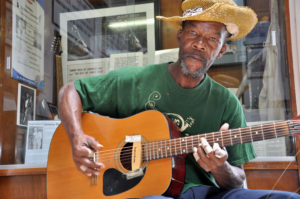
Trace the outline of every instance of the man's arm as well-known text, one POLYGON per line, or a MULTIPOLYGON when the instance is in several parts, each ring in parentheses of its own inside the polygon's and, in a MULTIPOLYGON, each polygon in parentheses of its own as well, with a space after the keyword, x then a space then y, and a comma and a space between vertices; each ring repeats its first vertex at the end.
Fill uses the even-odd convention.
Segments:
POLYGON ((88 176, 94 175, 98 175, 99 173, 97 170, 100 168, 104 168, 104 165, 101 163, 95 163, 88 158, 91 157, 93 151, 100 150, 102 147, 95 139, 87 135, 83 132, 81 124, 82 106, 81 99, 79 95, 76 90, 73 82, 71 82, 62 87, 59 92, 58 99, 58 108, 61 121, 68 134, 72 147, 73 159, 78 169, 88 176))
MULTIPOLYGON (((245 174, 243 168, 230 165, 227 161, 228 157, 226 150, 222 150, 218 145, 212 148, 207 142, 204 138, 201 138, 201 144, 198 148, 194 148, 194 156, 198 164, 207 172, 211 172, 219 186, 226 189, 239 188, 243 187, 243 183, 245 179, 245 174)), ((224 124, 220 130, 228 130, 228 124, 224 124)))

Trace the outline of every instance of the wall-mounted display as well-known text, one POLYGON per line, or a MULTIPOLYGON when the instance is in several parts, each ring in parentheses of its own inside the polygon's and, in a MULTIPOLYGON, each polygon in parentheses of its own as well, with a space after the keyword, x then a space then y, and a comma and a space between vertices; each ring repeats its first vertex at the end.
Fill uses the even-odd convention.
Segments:
POLYGON ((143 65, 154 62, 155 41, 154 20, 154 3, 147 3, 145 4, 133 5, 116 7, 90 10, 62 13, 60 15, 60 33, 62 37, 62 56, 63 76, 64 84, 77 78, 102 74, 110 70, 110 56, 113 54, 143 52, 143 65))

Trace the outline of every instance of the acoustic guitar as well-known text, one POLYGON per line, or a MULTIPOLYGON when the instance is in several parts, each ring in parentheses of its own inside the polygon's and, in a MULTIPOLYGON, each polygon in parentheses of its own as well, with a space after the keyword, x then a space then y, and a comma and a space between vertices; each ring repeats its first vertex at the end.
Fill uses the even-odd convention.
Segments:
POLYGON ((82 117, 82 125, 85 133, 92 136, 102 144, 104 148, 94 153, 93 161, 100 161, 104 163, 106 168, 100 171, 100 176, 96 176, 88 177, 82 174, 76 167, 72 158, 72 151, 68 136, 62 124, 58 127, 52 139, 49 153, 47 173, 47 191, 48 199, 56 199, 60 198, 69 199, 111 199, 140 198, 145 196, 166 194, 172 196, 180 194, 184 181, 184 155, 191 153, 194 146, 198 146, 201 137, 205 137, 210 144, 217 143, 221 146, 229 146, 243 143, 275 138, 291 134, 299 133, 299 129, 300 122, 296 120, 283 121, 260 125, 186 137, 180 137, 180 133, 170 119, 158 111, 151 110, 140 113, 124 119, 115 119, 90 113, 84 113, 82 117))

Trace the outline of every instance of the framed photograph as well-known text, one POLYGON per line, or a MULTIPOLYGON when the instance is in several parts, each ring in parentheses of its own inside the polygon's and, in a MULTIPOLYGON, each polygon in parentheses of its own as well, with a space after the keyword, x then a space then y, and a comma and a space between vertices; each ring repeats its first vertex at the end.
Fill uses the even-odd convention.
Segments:
MULTIPOLYGON (((63 80, 64 84, 78 78, 95 75, 104 74, 110 70, 110 58, 112 54, 131 53, 143 52, 143 65, 149 64, 154 60, 155 44, 155 30, 154 7, 154 3, 141 4, 106 8, 64 13, 60 13, 60 33, 62 37, 62 52, 63 80)), ((127 60, 124 60, 125 66, 127 60)))
POLYGON ((18 98, 17 117, 17 125, 23 126, 27 126, 29 120, 35 120, 36 99, 36 89, 34 89, 25 85, 19 83, 18 86, 18 98))

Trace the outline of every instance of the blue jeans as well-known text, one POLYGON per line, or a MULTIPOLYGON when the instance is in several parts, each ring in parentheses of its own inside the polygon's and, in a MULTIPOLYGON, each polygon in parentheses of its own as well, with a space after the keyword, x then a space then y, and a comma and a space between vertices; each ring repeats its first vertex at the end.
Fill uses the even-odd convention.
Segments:
MULTIPOLYGON (((184 193, 180 195, 177 199, 300 199, 300 195, 296 193, 282 191, 270 190, 257 190, 245 189, 241 188, 237 189, 225 190, 214 187, 204 186, 196 186, 198 187, 193 187, 189 189, 184 193)), ((144 199, 170 199, 172 198, 161 196, 149 196, 147 197, 142 198, 144 199)))

